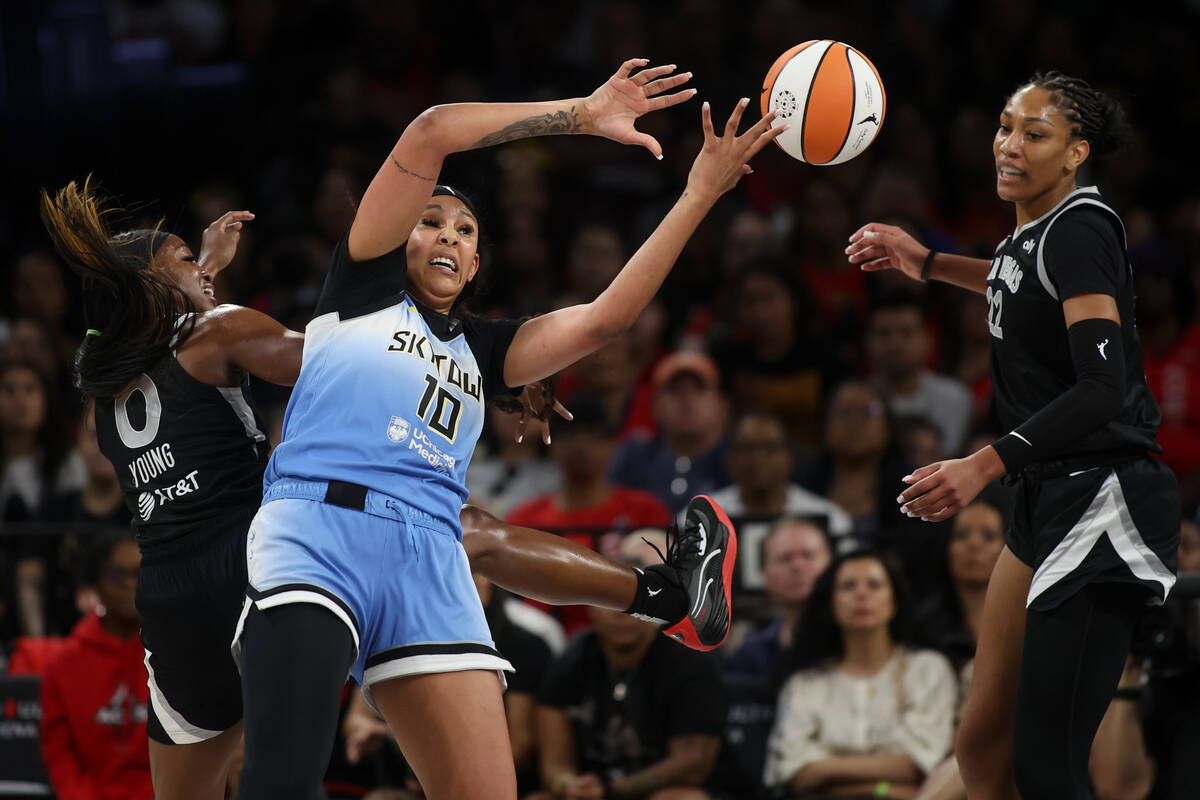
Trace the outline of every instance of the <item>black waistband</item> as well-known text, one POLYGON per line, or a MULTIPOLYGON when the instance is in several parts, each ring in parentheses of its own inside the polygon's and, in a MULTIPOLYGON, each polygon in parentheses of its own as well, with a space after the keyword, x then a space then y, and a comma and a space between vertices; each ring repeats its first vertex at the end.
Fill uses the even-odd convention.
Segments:
POLYGON ((351 509, 362 511, 365 507, 365 501, 368 491, 367 487, 356 484, 340 481, 332 480, 328 482, 328 486, 323 502, 351 509))
POLYGON ((1085 455, 1058 460, 1034 463, 1025 467, 1017 476, 1032 479, 1041 479, 1064 476, 1077 471, 1103 467, 1110 467, 1148 457, 1149 453, 1144 447, 1133 446, 1112 451, 1085 455))

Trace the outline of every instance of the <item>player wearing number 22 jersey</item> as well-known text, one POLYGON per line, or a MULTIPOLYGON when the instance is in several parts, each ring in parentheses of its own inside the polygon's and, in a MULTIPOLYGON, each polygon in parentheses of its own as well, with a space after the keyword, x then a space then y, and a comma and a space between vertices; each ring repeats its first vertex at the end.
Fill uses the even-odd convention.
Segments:
POLYGON ((295 601, 323 604, 349 627, 359 653, 351 674, 362 684, 425 671, 511 667, 494 649, 462 549, 459 513, 466 499, 465 472, 483 424, 485 402, 492 393, 505 392, 503 361, 520 321, 452 318, 421 306, 405 292, 407 271, 403 247, 369 261, 351 261, 345 236, 337 246, 316 312, 306 331, 302 369, 286 411, 282 442, 274 451, 265 475, 263 506, 248 536, 249 600, 263 610, 295 601), (367 588, 381 568, 394 570, 388 578, 367 588))

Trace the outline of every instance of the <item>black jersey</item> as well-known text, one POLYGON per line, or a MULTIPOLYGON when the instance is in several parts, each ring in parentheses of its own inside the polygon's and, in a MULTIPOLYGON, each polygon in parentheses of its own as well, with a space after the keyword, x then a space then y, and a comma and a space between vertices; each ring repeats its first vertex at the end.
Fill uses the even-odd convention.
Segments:
POLYGON ((193 378, 171 354, 137 379, 121 399, 96 401, 96 424, 100 449, 116 469, 140 542, 160 542, 176 538, 234 516, 251 515, 262 500, 262 480, 269 448, 264 426, 250 399, 247 380, 237 387, 215 387, 193 378))
POLYGON ((1126 250, 1124 228, 1117 214, 1103 202, 1094 186, 1076 189, 1052 210, 1016 229, 998 245, 987 279, 988 325, 991 335, 990 367, 999 418, 1006 429, 1014 429, 1077 382, 1061 303, 1076 295, 1096 293, 1114 296, 1121 319, 1121 341, 1097 344, 1101 348, 1122 347, 1126 367, 1124 407, 1118 416, 1070 444, 1058 457, 1063 459, 1137 448, 1161 452, 1155 438, 1162 414, 1145 381, 1142 351, 1135 327, 1132 271, 1126 250))

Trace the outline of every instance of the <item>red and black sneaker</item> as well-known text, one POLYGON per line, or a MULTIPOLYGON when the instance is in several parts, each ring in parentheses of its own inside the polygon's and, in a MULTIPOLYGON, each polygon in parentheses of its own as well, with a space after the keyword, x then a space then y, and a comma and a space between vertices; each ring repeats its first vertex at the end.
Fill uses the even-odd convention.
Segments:
POLYGON ((737 551, 736 532, 729 518, 716 502, 703 494, 692 499, 686 509, 682 529, 671 528, 665 563, 673 569, 687 597, 688 611, 681 620, 663 629, 663 633, 696 650, 709 651, 721 646, 729 632, 731 621, 731 589, 737 551))

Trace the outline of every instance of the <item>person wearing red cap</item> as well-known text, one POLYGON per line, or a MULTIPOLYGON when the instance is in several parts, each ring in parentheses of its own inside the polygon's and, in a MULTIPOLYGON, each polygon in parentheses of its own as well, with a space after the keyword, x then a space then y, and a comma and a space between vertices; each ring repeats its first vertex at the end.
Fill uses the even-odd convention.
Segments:
POLYGON ((632 438, 624 443, 615 458, 611 474, 612 482, 654 493, 675 513, 680 512, 693 495, 715 491, 731 483, 727 472, 725 431, 728 414, 727 403, 720 390, 720 375, 716 363, 701 352, 681 351, 666 356, 655 369, 653 380, 655 388, 654 411, 660 432, 653 438, 632 438))

